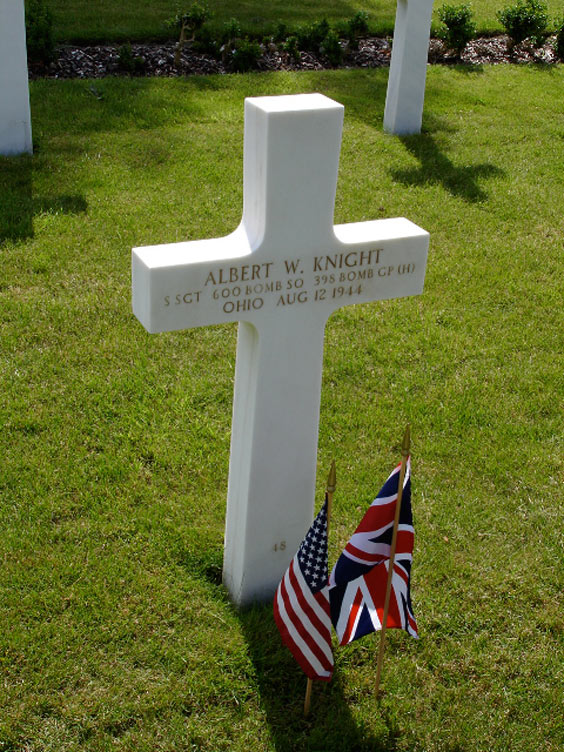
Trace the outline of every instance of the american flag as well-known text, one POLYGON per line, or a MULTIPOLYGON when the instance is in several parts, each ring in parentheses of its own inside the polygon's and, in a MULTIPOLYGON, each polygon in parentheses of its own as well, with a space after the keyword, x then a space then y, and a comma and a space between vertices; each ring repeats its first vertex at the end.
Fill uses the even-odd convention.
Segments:
POLYGON ((274 617, 283 640, 309 679, 330 681, 333 671, 334 663, 331 639, 331 623, 328 592, 327 535, 327 498, 280 583, 274 599, 274 617))
MULTIPOLYGON (((401 463, 392 472, 346 546, 330 575, 329 590, 331 617, 341 645, 345 645, 371 632, 381 630, 386 589, 389 568, 393 528, 401 463)), ((410 577, 414 539, 411 505, 410 459, 408 458, 405 472, 392 581, 392 587, 386 628, 402 628, 414 637, 418 636, 410 598, 410 577)))

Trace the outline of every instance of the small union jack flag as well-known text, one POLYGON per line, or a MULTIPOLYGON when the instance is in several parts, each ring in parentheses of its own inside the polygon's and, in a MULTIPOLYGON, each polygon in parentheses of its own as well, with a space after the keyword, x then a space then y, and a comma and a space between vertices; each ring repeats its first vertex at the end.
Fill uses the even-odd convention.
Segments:
POLYGON ((333 672, 334 662, 331 640, 331 623, 328 592, 327 511, 327 497, 325 502, 293 559, 278 588, 274 600, 274 617, 283 640, 309 679, 330 681, 333 672))
MULTIPOLYGON (((400 464, 394 469, 347 544, 330 575, 329 588, 331 618, 342 646, 371 632, 382 629, 384 605, 390 558, 395 511, 398 494, 400 464)), ((402 628, 414 637, 418 636, 410 598, 410 580, 414 535, 410 497, 410 459, 408 458, 405 471, 388 617, 386 628, 402 628)))

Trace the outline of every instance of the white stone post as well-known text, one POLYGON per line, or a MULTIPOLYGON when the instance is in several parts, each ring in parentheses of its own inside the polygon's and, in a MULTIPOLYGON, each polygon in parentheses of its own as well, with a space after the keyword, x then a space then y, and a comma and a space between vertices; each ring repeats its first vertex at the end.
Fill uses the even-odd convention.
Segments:
POLYGON ((28 77, 24 4, 23 0, 0 0, 0 155, 10 156, 25 153, 32 154, 32 141, 28 77))
POLYGON ((384 130, 392 134, 407 135, 420 133, 421 129, 424 99, 433 0, 397 0, 397 8, 384 117, 384 130))

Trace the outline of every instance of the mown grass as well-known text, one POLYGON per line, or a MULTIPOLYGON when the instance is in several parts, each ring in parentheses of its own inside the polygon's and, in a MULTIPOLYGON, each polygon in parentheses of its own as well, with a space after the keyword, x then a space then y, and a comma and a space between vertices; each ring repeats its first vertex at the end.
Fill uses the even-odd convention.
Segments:
POLYGON ((154 80, 34 81, 31 86, 35 157, 0 161, 1 468, 0 643, 0 751, 210 750, 403 750, 412 752, 561 751, 564 684, 562 429, 564 314, 562 189, 564 170, 563 68, 503 67, 474 70, 436 67, 429 69, 423 134, 403 140, 382 134, 387 71, 378 70, 154 80), (423 296, 344 309, 327 326, 319 453, 319 501, 330 460, 336 458, 339 476, 330 554, 332 562, 396 460, 405 423, 412 423, 416 547, 412 587, 421 640, 391 633, 384 673, 386 694, 379 705, 373 692, 378 639, 368 638, 338 652, 334 682, 315 689, 311 719, 302 720, 304 678, 279 640, 268 606, 237 614, 220 585, 236 332, 231 326, 152 336, 145 333, 130 311, 130 248, 135 245, 217 236, 234 229, 241 214, 243 105, 245 95, 321 91, 345 104, 345 125, 335 220, 342 223, 403 214, 431 232, 431 247, 423 296))
MULTIPOLYGON (((143 3, 127 0, 117 3, 106 0, 50 0, 49 4, 55 15, 55 37, 59 42, 78 41, 134 41, 146 39, 163 39, 170 36, 170 32, 166 30, 164 22, 175 14, 178 7, 189 7, 192 3, 180 3, 176 0, 155 0, 143 3)), ((358 10, 368 13, 371 32, 382 34, 392 34, 395 21, 396 0, 322 0, 305 0, 299 3, 289 3, 282 0, 272 0, 267 5, 251 0, 240 2, 233 0, 209 0, 207 4, 212 13, 211 24, 218 30, 232 18, 237 18, 246 32, 260 35, 272 32, 278 22, 285 23, 291 28, 326 18, 333 24, 347 22, 358 10)), ((499 9, 512 4, 509 0, 474 0, 472 7, 480 33, 502 30, 496 14, 499 9)), ((547 0, 551 19, 564 11, 562 0, 547 0)), ((436 3, 433 14, 434 25, 440 26, 438 11, 444 3, 436 3)))

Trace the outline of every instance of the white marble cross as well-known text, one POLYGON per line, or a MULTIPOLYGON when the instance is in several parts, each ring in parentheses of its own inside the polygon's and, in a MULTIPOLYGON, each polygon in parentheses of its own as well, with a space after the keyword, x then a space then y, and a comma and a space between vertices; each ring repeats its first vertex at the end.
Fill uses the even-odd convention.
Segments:
POLYGON ((27 63, 24 0, 0 0, 0 155, 10 156, 25 153, 32 153, 32 142, 27 63))
POLYGON ((433 0, 397 0, 397 8, 384 117, 384 131, 398 135, 420 134, 422 121, 433 0))
POLYGON ((242 224, 231 234, 223 238, 137 248, 132 253, 133 312, 150 333, 239 321, 225 541, 224 581, 235 604, 270 598, 313 519, 324 331, 329 314, 342 306, 376 300, 418 294, 423 288, 429 234, 406 219, 392 219, 333 226, 333 217, 344 107, 320 94, 251 98, 245 101, 244 171, 244 202, 242 224))

